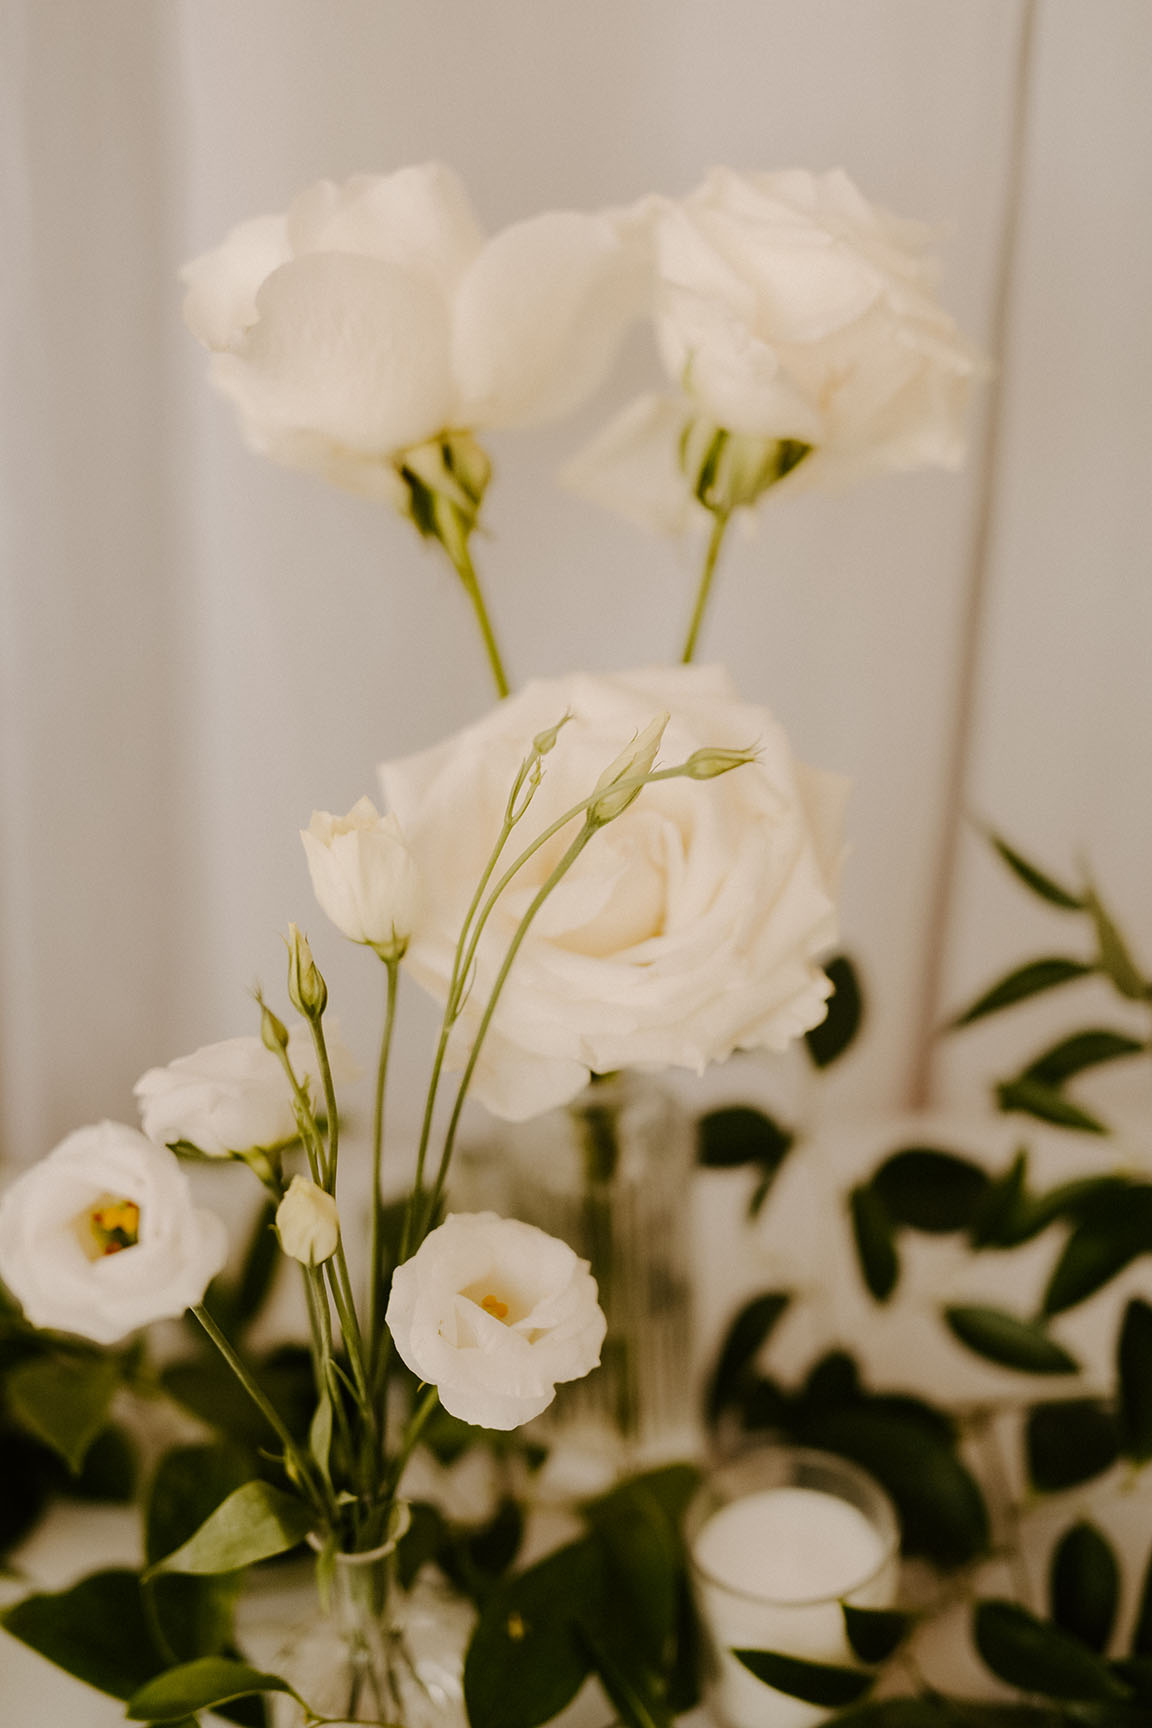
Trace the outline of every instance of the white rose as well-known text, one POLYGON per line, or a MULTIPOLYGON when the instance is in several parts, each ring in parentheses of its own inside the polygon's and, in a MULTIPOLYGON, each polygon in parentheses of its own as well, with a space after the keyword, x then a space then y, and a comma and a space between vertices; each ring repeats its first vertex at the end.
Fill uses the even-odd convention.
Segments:
MULTIPOLYGON (((760 750, 757 760, 707 782, 678 778, 649 785, 618 819, 597 834, 538 914, 510 971, 476 1070, 474 1094, 499 1116, 520 1120, 572 1098, 595 1072, 637 1065, 684 1066, 697 1071, 741 1048, 780 1049, 823 1018, 830 985, 813 958, 836 938, 835 888, 840 856, 844 781, 794 763, 784 734, 765 709, 740 702, 722 669, 688 666, 609 677, 573 676, 530 684, 478 723, 424 754, 382 768, 385 795, 403 823, 425 883, 425 910, 405 960, 415 979, 435 996, 446 996, 458 931, 502 821, 509 787, 534 735, 571 713, 545 763, 541 786, 505 850, 506 865, 549 823, 592 791, 607 764, 663 710, 669 714, 660 759, 672 764, 704 746, 760 750)), ((469 1041, 521 915, 558 858, 567 835, 542 847, 497 903, 478 949, 476 975, 458 1028, 469 1041)))
POLYGON ((281 1247, 286 1254, 308 1266, 316 1266, 330 1258, 336 1249, 340 1234, 339 1214, 335 1198, 305 1177, 295 1176, 277 1209, 275 1221, 281 1247))
POLYGON ((692 496, 697 472, 682 466, 683 443, 695 429, 718 430, 756 441, 792 441, 813 447, 787 484, 840 484, 871 472, 933 465, 956 467, 963 458, 966 405, 978 361, 934 296, 935 265, 926 253, 927 230, 869 204, 842 170, 816 175, 799 170, 749 175, 718 167, 684 201, 663 203, 656 218, 656 332, 665 368, 681 389, 675 397, 645 397, 629 406, 569 467, 569 483, 653 526, 675 530, 703 512, 692 496))
POLYGON ((284 215, 263 217, 235 228, 221 247, 186 266, 185 318, 194 335, 214 352, 212 379, 235 403, 249 444, 285 465, 319 471, 336 484, 404 506, 404 496, 395 458, 447 431, 532 424, 571 410, 596 387, 609 366, 625 324, 643 308, 646 280, 643 223, 635 215, 548 212, 484 238, 457 175, 432 162, 383 176, 359 175, 340 185, 324 180, 299 196, 284 215))
MULTIPOLYGON (((187 1142, 208 1156, 219 1157, 282 1146, 297 1138, 292 1089, 279 1059, 255 1036, 243 1036, 206 1046, 165 1066, 148 1070, 134 1086, 144 1133, 159 1145, 187 1142)), ((295 1027, 289 1037, 288 1054, 298 1078, 310 1080, 313 1100, 321 1096, 311 1035, 305 1027, 295 1027)), ((357 1071, 334 1026, 326 1027, 326 1044, 335 1081, 353 1080, 357 1071)))
POLYGON ((557 1383, 581 1378, 596 1366, 607 1326, 587 1264, 563 1242, 528 1224, 482 1213, 450 1215, 394 1273, 386 1320, 401 1358, 422 1380, 437 1387, 443 1408, 464 1421, 490 1428, 511 1429, 535 1417, 553 1401, 557 1383))
POLYGON ((420 876, 395 815, 381 816, 366 796, 342 819, 326 812, 314 812, 307 830, 300 830, 313 886, 320 907, 348 939, 372 946, 385 958, 403 951, 415 922, 420 899, 420 876))
POLYGON ((193 1207, 188 1182, 175 1156, 128 1126, 106 1122, 71 1133, 52 1153, 17 1179, 0 1200, 0 1273, 32 1325, 68 1331, 107 1345, 153 1320, 175 1317, 201 1300, 208 1282, 223 1268, 229 1244, 224 1224, 214 1214, 193 1207))

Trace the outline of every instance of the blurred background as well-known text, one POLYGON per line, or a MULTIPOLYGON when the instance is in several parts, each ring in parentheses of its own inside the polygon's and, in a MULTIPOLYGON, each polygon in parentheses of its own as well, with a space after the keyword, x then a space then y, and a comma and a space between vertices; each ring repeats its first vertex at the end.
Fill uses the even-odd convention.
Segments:
MULTIPOLYGON (((929 1103, 975 1107, 1053 1004, 932 1047, 935 1026, 1018 959, 1067 947, 1066 933, 993 862, 971 819, 988 821, 1059 876, 1088 861, 1147 966, 1152 945, 1152 340, 1152 11, 1144 0, 807 0, 163 0, 7 0, 0 12, 3 388, 0 392, 0 1152, 20 1162, 101 1115, 134 1120, 131 1085, 144 1068, 257 1025, 247 990, 259 978, 281 1000, 286 921, 307 927, 358 1055, 368 1060, 379 967, 330 933, 313 903, 297 833, 315 807, 341 811, 375 785, 376 762, 426 745, 481 714, 492 697, 470 614, 444 563, 391 513, 251 456, 180 317, 179 265, 245 218, 282 207, 311 181, 440 157, 463 171, 481 219, 494 228, 549 207, 590 207, 690 189, 709 168, 845 167, 868 197, 937 231, 945 303, 996 369, 976 408, 967 471, 891 477, 838 496, 767 502, 751 536, 733 535, 700 658, 726 660, 743 695, 777 713, 800 755, 854 781, 842 932, 870 993, 867 1030, 830 1082, 831 1108, 861 1116, 929 1103)), ((557 465, 648 379, 653 356, 637 336, 606 393, 575 421, 499 439, 478 562, 513 676, 628 667, 675 657, 693 594, 700 548, 656 541, 556 488, 557 465)), ((431 1015, 411 1001, 404 1046, 414 1060, 431 1015)), ((1133 1108, 1152 1106, 1145 1078, 1129 1074, 1133 1108)))

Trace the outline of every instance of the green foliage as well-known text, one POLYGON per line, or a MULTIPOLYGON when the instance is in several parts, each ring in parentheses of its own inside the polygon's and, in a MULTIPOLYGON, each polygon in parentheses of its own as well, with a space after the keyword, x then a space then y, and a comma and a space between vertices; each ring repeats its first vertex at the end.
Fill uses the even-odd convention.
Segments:
POLYGON ((774 1291, 759 1295, 744 1305, 731 1322, 710 1380, 705 1399, 706 1414, 710 1421, 716 1421, 725 1409, 739 1404, 754 1380, 754 1359, 767 1341, 792 1299, 788 1292, 774 1291))
POLYGON ((999 1679, 1026 1692, 1063 1700, 1122 1701, 1132 1698, 1132 1688, 1116 1675, 1108 1663, 1078 1638, 1054 1624, 1043 1621, 1015 1602, 996 1599, 978 1602, 974 1615, 974 1639, 984 1662, 999 1679))
POLYGON ((872 1177, 872 1188, 879 1194, 895 1224, 929 1234, 945 1234, 971 1228, 992 1183, 982 1167, 958 1154, 938 1148, 917 1146, 904 1148, 890 1155, 872 1177))
POLYGON ((235 1571, 289 1550, 300 1543, 311 1528, 313 1514, 307 1503, 260 1480, 246 1482, 231 1492, 178 1548, 151 1564, 146 1577, 163 1572, 214 1574, 235 1571))
POLYGON ((163 1654, 157 1649, 137 1574, 124 1568, 94 1573, 63 1592, 33 1594, 0 1613, 0 1623, 12 1635, 73 1676, 115 1697, 126 1699, 166 1665, 163 1654))
POLYGON ((702 1167, 717 1169, 750 1166, 759 1172, 759 1180, 749 1209, 752 1216, 756 1216, 766 1200, 782 1163, 795 1142, 795 1135, 762 1110, 744 1106, 728 1106, 706 1113, 697 1122, 697 1156, 702 1167))
POLYGON ((1095 1294, 1142 1255, 1152 1252, 1152 1184, 1119 1182, 1089 1196, 1054 1266, 1042 1300, 1043 1313, 1050 1316, 1064 1312, 1095 1294))
POLYGON ((254 1694, 281 1693, 299 1699, 299 1694, 280 1677, 257 1670, 240 1661, 216 1657, 205 1657, 174 1668, 141 1686, 128 1700, 126 1714, 129 1720, 157 1723, 182 1723, 193 1713, 254 1694))
POLYGON ((810 1059, 818 1069, 824 1069, 836 1061, 850 1048, 860 1029, 864 1011, 863 993, 857 971, 852 961, 845 955, 839 955, 824 964, 824 970, 833 987, 825 1020, 804 1034, 804 1040, 810 1059))
POLYGON ((1119 1414, 1124 1455, 1143 1465, 1152 1459, 1152 1306, 1137 1297, 1128 1302, 1122 1325, 1118 1347, 1119 1414))
POLYGON ((943 1309, 944 1320, 955 1337, 975 1353, 996 1364, 1030 1374, 1062 1374, 1079 1372, 1079 1365, 1074 1357, 1047 1334, 1039 1323, 1024 1320, 998 1309, 983 1305, 953 1305, 943 1309))
POLYGON ((120 1379, 118 1364, 113 1357, 90 1354, 74 1357, 38 1356, 19 1365, 8 1374, 5 1389, 9 1411, 27 1431, 58 1453, 74 1476, 80 1472, 89 1448, 106 1425, 111 1402, 120 1379))
POLYGON ((894 1293, 899 1277, 899 1265, 894 1225, 890 1212, 874 1186, 860 1185, 852 1190, 849 1203, 854 1243, 863 1280, 871 1295, 879 1302, 885 1302, 894 1293))
POLYGON ((1090 975, 1094 968, 1085 962, 1066 957, 1044 957, 1015 968, 983 993, 966 1009, 953 1018, 951 1024, 954 1029, 959 1029, 991 1014, 1069 982, 1090 975))
POLYGON ((1094 1525, 1083 1521, 1075 1524, 1063 1535, 1054 1552, 1050 1572, 1051 1617, 1055 1624, 1101 1655, 1107 1650, 1116 1621, 1120 1589, 1120 1568, 1110 1544, 1094 1525))
POLYGON ((1075 911, 1083 910, 1086 904, 1085 896, 1077 894, 1058 883, 1050 876, 1026 858, 995 832, 989 831, 987 836, 1003 860, 1030 891, 1058 908, 1075 911))
POLYGON ((855 1702, 867 1692, 873 1683, 873 1676, 866 1671, 812 1662, 777 1652, 735 1648, 733 1654, 759 1680, 790 1696, 827 1709, 836 1709, 855 1702))
POLYGON ((897 1610, 861 1608, 845 1602, 842 1609, 846 1635, 851 1649, 858 1659, 869 1664, 882 1663, 892 1656, 906 1638, 911 1628, 912 1620, 908 1614, 897 1610))
POLYGON ((1026 1422, 1026 1457, 1029 1480, 1039 1492, 1055 1492, 1082 1485, 1107 1471, 1119 1458, 1121 1436, 1117 1417, 1109 1405, 1099 1399, 1076 1399, 1037 1404, 1030 1409, 1026 1422))

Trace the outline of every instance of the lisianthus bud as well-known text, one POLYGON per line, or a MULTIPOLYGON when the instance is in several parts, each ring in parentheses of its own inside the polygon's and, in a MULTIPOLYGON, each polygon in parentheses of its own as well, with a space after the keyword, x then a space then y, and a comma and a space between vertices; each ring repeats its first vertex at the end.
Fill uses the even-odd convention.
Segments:
POLYGON ((381 816, 366 796, 342 819, 325 812, 314 812, 308 829, 301 831, 314 891, 323 910, 345 937, 372 947, 387 962, 402 957, 414 926, 419 902, 419 877, 412 856, 394 815, 381 816))
POLYGON ((284 1024, 261 999, 261 1038, 264 1045, 274 1055, 287 1048, 289 1041, 289 1033, 284 1024))
POLYGON ((316 1266, 330 1258, 335 1251, 339 1240, 340 1228, 338 1209, 333 1197, 307 1178, 295 1175, 276 1212, 276 1226, 281 1246, 285 1253, 307 1266, 316 1266))
POLYGON ((541 757, 549 753, 555 747, 561 730, 572 719, 571 711, 565 713, 555 725, 540 732, 533 738, 533 749, 536 755, 541 757))
POLYGON ((290 923, 287 942, 289 954, 288 992, 294 1007, 309 1020, 318 1021, 326 1009, 328 994, 325 982, 315 965, 307 938, 294 923, 290 923))
POLYGON ((589 807, 588 820, 595 825, 602 825, 615 819, 634 801, 642 789, 642 785, 632 785, 618 791, 611 791, 622 782, 647 773, 652 769, 670 715, 666 711, 654 717, 647 725, 602 773, 594 789, 594 793, 604 793, 589 807))
POLYGON ((715 747, 705 747, 692 753, 684 765, 683 771, 686 777, 698 780, 711 779, 756 760, 757 752, 754 747, 745 750, 715 747))

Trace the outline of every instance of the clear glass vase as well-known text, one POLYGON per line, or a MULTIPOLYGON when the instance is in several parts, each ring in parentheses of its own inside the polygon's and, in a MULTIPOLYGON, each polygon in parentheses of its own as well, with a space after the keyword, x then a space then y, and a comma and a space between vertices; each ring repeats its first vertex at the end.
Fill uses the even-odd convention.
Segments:
POLYGON ((276 1697, 274 1728, 296 1728, 317 1716, 339 1722, 387 1724, 389 1728, 467 1728, 462 1695, 463 1657, 473 1618, 470 1607, 445 1587, 422 1576, 410 1590, 400 1587, 392 1552, 378 1548, 370 1552, 337 1554, 317 1611, 294 1628, 272 1664, 309 1706, 311 1717, 289 1696, 276 1697))
POLYGON ((694 1145, 690 1121, 674 1096, 656 1080, 644 1074, 623 1072, 596 1080, 568 1106, 522 1124, 502 1127, 499 1139, 465 1158, 452 1205, 471 1209, 486 1205, 534 1224, 563 1239, 592 1266, 608 1325, 599 1368, 582 1380, 560 1386, 553 1406, 531 1429, 550 1449, 549 1476, 558 1486, 589 1487, 638 1466, 693 1454, 699 1439, 692 1364, 693 1315, 690 1225, 694 1145))

